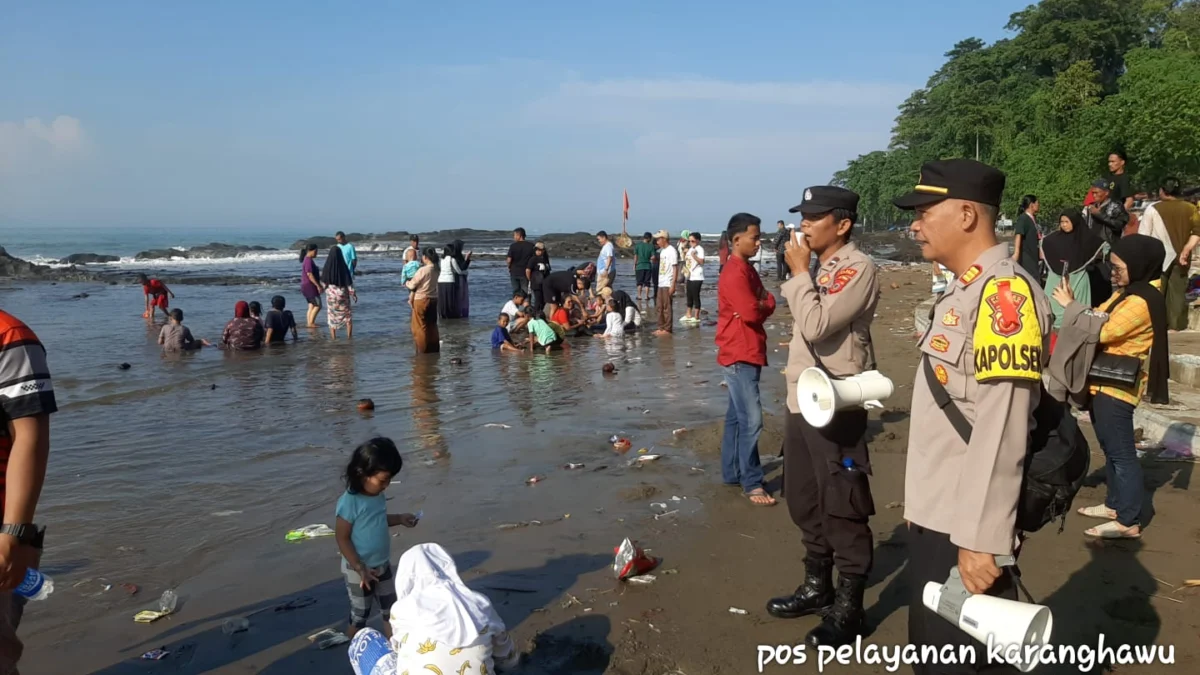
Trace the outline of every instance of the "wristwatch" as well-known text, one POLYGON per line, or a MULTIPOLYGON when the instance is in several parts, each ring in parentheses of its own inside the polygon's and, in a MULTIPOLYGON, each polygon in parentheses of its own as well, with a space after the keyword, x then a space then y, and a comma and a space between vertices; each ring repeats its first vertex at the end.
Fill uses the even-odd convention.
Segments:
POLYGON ((17 539, 20 544, 39 547, 44 539, 44 528, 40 528, 33 524, 0 524, 0 535, 10 535, 17 539))

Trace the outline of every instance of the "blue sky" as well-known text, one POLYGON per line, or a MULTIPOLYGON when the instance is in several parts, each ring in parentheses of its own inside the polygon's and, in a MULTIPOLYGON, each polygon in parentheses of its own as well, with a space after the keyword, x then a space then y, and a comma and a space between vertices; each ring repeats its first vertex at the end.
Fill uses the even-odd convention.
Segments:
POLYGON ((711 226, 744 209, 773 221, 798 201, 805 185, 823 183, 851 157, 886 145, 897 105, 941 64, 943 53, 963 37, 1000 38, 1009 15, 1029 3, 1024 0, 879 0, 727 2, 294 2, 34 2, 9 0, 0 34, 0 226, 215 226, 292 228, 330 225, 363 231, 525 226, 535 231, 619 229, 621 190, 630 190, 630 230, 711 226))

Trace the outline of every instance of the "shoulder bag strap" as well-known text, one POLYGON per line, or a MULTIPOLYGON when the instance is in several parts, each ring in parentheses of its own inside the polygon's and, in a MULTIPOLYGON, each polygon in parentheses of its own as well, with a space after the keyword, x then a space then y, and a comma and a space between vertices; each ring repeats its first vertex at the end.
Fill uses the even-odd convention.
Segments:
POLYGON ((945 388, 938 380, 928 357, 923 355, 922 360, 925 377, 935 402, 947 417, 952 426, 965 443, 969 443, 973 430, 971 425, 958 407, 954 404, 945 388))

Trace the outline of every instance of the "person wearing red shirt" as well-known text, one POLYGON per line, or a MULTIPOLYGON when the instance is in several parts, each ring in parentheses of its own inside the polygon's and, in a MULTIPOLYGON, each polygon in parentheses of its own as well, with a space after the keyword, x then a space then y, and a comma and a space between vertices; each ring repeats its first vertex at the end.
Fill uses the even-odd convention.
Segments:
POLYGON ((169 319, 169 305, 168 296, 175 297, 172 291, 158 279, 150 279, 144 274, 138 274, 137 281, 142 285, 146 303, 143 318, 151 319, 155 308, 161 309, 164 315, 169 319))
POLYGON ((761 235, 761 220, 751 214, 739 213, 732 217, 727 228, 731 254, 718 280, 718 324, 715 342, 718 349, 717 361, 722 368, 729 399, 721 448, 723 481, 729 485, 740 485, 746 497, 755 505, 773 506, 776 502, 765 489, 758 445, 763 423, 759 385, 762 368, 767 365, 765 322, 774 312, 776 305, 775 297, 766 291, 757 272, 748 261, 759 250, 761 235))

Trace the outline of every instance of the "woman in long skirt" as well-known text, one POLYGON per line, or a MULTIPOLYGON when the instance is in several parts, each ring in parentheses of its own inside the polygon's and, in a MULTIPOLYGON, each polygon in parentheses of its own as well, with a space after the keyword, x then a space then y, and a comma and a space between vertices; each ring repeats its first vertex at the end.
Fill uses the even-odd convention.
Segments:
POLYGON ((422 266, 406 284, 411 291, 409 302, 412 309, 411 327, 416 353, 435 353, 440 351, 440 337, 438 329, 438 300, 437 295, 440 290, 436 281, 439 261, 436 251, 431 247, 425 249, 422 254, 422 266))
POLYGON ((459 311, 458 318, 469 318, 469 293, 468 268, 471 262, 471 252, 464 253, 464 244, 462 240, 455 240, 453 244, 455 261, 461 272, 456 278, 457 288, 456 299, 459 311))
POLYGON ((345 326, 348 339, 352 337, 353 328, 352 317, 352 303, 357 301, 349 268, 339 247, 335 246, 329 252, 321 274, 321 282, 326 287, 327 319, 332 339, 336 339, 338 330, 345 326))

